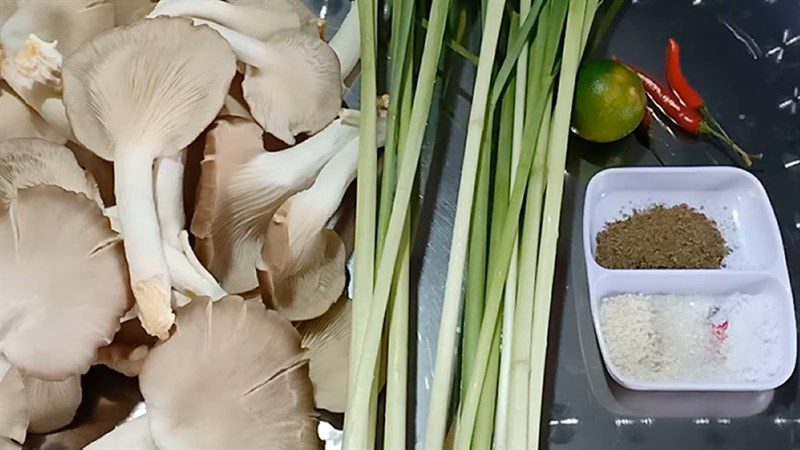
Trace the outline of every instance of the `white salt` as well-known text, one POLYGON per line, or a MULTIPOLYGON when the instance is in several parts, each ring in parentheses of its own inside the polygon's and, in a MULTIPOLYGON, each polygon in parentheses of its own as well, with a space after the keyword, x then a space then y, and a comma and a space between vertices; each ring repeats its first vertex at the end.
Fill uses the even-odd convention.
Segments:
POLYGON ((753 382, 767 380, 776 375, 780 367, 777 317, 768 298, 737 293, 728 297, 626 294, 603 299, 600 308, 600 326, 609 358, 621 374, 639 381, 697 382, 702 381, 737 382, 753 382))

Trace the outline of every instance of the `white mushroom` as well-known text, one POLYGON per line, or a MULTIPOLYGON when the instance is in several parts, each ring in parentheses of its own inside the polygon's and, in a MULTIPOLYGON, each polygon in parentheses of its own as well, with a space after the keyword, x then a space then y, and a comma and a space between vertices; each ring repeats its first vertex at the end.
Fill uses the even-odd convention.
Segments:
POLYGON ((273 311, 268 311, 261 302, 245 301, 238 297, 228 297, 214 303, 200 297, 177 311, 176 330, 169 340, 159 343, 150 353, 140 375, 140 387, 148 408, 148 418, 152 437, 158 448, 168 449, 182 448, 289 449, 319 448, 320 442, 316 435, 317 421, 307 363, 300 347, 300 336, 288 321, 273 311))
POLYGON ((318 36, 318 21, 308 9, 301 2, 290 0, 243 0, 228 2, 217 0, 161 0, 147 17, 167 16, 176 17, 189 17, 211 21, 256 39, 264 41, 268 39, 278 32, 295 30, 302 30, 318 36))
MULTIPOLYGON (((18 370, 12 367, 6 367, 5 371, 0 378, 0 440, 9 442, 1 442, 0 446, 6 446, 10 448, 15 448, 17 444, 22 444, 25 440, 27 429, 29 424, 28 413, 28 405, 24 390, 24 385, 20 374, 18 370)), ((3 362, 3 358, 0 354, 0 365, 9 363, 3 362)))
POLYGON ((242 85, 244 97, 254 118, 264 130, 290 145, 295 144, 295 135, 302 133, 316 133, 330 123, 336 116, 341 105, 342 91, 339 62, 333 50, 322 39, 297 31, 285 31, 274 34, 266 43, 213 22, 197 19, 194 23, 207 25, 218 31, 230 44, 238 59, 246 64, 244 81, 242 85))
POLYGON ((152 334, 165 339, 174 319, 170 304, 170 280, 156 213, 152 171, 155 158, 173 155, 190 144, 213 119, 221 107, 235 70, 235 60, 228 44, 209 28, 193 26, 190 21, 183 19, 157 18, 110 31, 90 41, 68 59, 63 65, 64 103, 75 135, 82 144, 105 159, 115 161, 115 193, 132 286, 144 328, 152 334))
POLYGON ((33 36, 26 41, 25 46, 15 53, 0 47, 0 78, 4 79, 15 92, 22 99, 62 136, 72 139, 72 132, 66 117, 65 110, 61 97, 61 87, 60 78, 55 66, 61 66, 61 53, 54 54, 51 46, 44 43, 33 36))
POLYGON ((114 6, 114 10, 115 24, 118 26, 128 25, 138 20, 143 19, 152 11, 156 4, 153 0, 106 0, 114 6))
POLYGON ((310 186, 321 169, 328 161, 351 141, 358 138, 358 128, 343 123, 338 119, 322 131, 303 142, 286 150, 259 154, 237 170, 224 194, 221 211, 215 218, 212 228, 213 240, 213 258, 208 267, 227 292, 242 293, 255 289, 258 285, 255 269, 262 246, 262 237, 274 212, 293 194, 310 186))
POLYGON ((336 232, 325 227, 339 206, 346 191, 356 174, 359 146, 359 139, 353 139, 322 168, 311 187, 292 196, 274 214, 263 237, 261 260, 258 266, 262 298, 268 306, 278 311, 292 321, 312 319, 321 315, 338 299, 344 290, 346 278, 344 245, 336 232))
POLYGON ((0 315, 0 350, 13 365, 38 378, 55 381, 87 372, 98 348, 109 343, 119 326, 119 319, 129 307, 128 284, 121 244, 96 202, 76 193, 54 186, 35 186, 18 191, 8 210, 0 212, 0 264, 0 308, 7 313, 0 315))
POLYGON ((335 412, 344 412, 346 404, 351 322, 351 301, 346 297, 342 297, 324 314, 316 319, 299 323, 297 328, 302 337, 301 346, 306 349, 309 360, 309 375, 314 386, 314 395, 317 408, 335 412))
POLYGON ((358 8, 358 1, 350 1, 350 8, 341 25, 329 43, 336 54, 339 60, 341 68, 341 78, 346 80, 360 60, 360 30, 358 8))
POLYGON ((62 55, 68 56, 87 40, 114 26, 114 7, 105 1, 89 0, 29 0, 27 1, 16 1, 16 9, 4 24, 0 33, 0 40, 7 51, 16 52, 24 46, 27 39, 32 34, 45 41, 58 41, 58 48, 62 55))
POLYGON ((98 205, 102 205, 97 187, 91 177, 81 168, 68 148, 38 139, 11 139, 0 143, 0 209, 7 209, 16 196, 18 189, 45 184, 58 186, 69 191, 83 194, 95 201, 98 205))
MULTIPOLYGON (((197 189, 194 215, 191 222, 191 231, 196 238, 195 247, 200 261, 208 265, 213 258, 213 243, 212 226, 215 219, 223 209, 223 199, 224 193, 232 178, 240 166, 260 154, 264 153, 262 136, 263 131, 254 121, 236 117, 226 117, 215 122, 206 134, 204 157, 201 163, 201 174, 197 189)), ((237 102, 231 101, 229 106, 225 108, 233 114, 237 113, 237 102)))
MULTIPOLYGON (((223 298, 226 294, 213 277, 197 259, 188 241, 188 234, 185 230, 185 216, 183 200, 183 184, 186 149, 177 154, 163 157, 157 160, 155 168, 155 189, 156 207, 164 250, 172 286, 181 294, 183 299, 193 296, 208 296, 215 300, 223 298)), ((185 301, 177 301, 176 306, 182 306, 185 301)))
POLYGON ((41 117, 37 112, 33 110, 21 99, 16 95, 6 82, 0 81, 0 124, 0 141, 19 138, 40 138, 53 143, 60 144, 66 143, 67 137, 61 134, 41 117))
POLYGON ((32 433, 48 433, 67 425, 72 421, 81 402, 82 393, 80 376, 72 376, 62 381, 47 381, 38 379, 22 371, 21 375, 25 390, 25 395, 28 403, 29 419, 30 423, 28 431, 32 433))

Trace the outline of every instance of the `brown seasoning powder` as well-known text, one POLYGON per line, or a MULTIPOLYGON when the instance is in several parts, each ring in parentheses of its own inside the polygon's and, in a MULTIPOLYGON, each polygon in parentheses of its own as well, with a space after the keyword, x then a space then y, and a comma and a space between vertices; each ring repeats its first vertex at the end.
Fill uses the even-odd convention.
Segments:
POLYGON ((721 267, 724 258, 730 251, 721 233, 714 222, 696 210, 683 204, 671 207, 656 205, 644 210, 634 210, 633 214, 627 218, 606 224, 605 229, 597 235, 596 261, 602 266, 611 269, 717 269, 721 267))

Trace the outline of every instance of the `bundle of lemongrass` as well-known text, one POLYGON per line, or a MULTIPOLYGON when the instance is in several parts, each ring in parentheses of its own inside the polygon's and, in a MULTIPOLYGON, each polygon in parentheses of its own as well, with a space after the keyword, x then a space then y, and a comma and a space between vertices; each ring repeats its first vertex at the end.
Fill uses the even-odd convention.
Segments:
MULTIPOLYGON (((482 34, 460 185, 424 448, 444 448, 447 435, 453 448, 538 448, 548 324, 570 120, 576 76, 599 0, 484 0, 480 15, 482 34), (458 328, 462 327, 460 390, 453 394, 458 328), (459 404, 454 415, 450 413, 453 396, 459 404)), ((408 311, 409 205, 448 19, 450 0, 431 1, 428 18, 419 10, 426 2, 394 0, 390 39, 389 113, 379 192, 374 121, 362 119, 358 193, 352 352, 345 430, 345 449, 375 448, 380 353, 386 350, 386 404, 383 441, 385 449, 405 448, 408 311), (424 39, 420 54, 414 41, 424 39)), ((362 111, 375 110, 376 0, 358 0, 362 30, 362 111)), ((447 44, 458 53, 465 53, 458 40, 447 44)), ((454 4, 452 9, 462 12, 464 5, 454 4)))

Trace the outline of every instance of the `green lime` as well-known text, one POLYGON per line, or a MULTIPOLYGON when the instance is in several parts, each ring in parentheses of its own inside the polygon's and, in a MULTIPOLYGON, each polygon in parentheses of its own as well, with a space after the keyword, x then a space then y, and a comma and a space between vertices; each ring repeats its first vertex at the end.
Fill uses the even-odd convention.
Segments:
POLYGON ((631 133, 642 120, 646 105, 646 95, 641 81, 634 72, 622 64, 611 60, 590 61, 582 65, 578 74, 572 118, 572 130, 586 140, 603 143, 617 140, 631 133))

